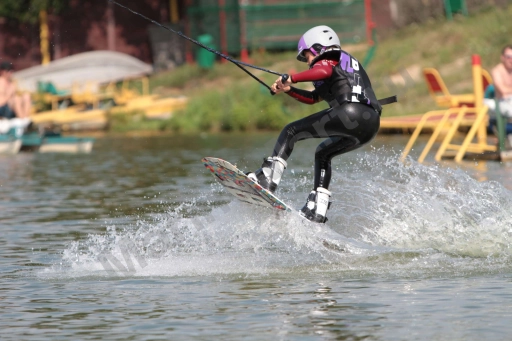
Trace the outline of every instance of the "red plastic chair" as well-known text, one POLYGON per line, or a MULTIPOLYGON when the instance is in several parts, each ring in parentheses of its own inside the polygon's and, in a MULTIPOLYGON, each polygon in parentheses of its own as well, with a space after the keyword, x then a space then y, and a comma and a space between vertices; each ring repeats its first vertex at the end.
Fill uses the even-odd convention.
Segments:
POLYGON ((474 95, 470 94, 452 95, 449 91, 444 82, 442 78, 437 70, 433 68, 424 68, 423 72, 431 97, 435 100, 437 105, 441 107, 446 107, 451 108, 469 104, 474 103, 474 95))

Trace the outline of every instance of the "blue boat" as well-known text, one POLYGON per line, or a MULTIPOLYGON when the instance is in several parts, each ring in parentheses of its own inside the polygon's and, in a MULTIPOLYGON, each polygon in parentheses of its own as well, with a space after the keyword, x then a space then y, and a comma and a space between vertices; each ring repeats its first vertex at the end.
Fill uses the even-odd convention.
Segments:
POLYGON ((20 150, 22 143, 21 138, 29 124, 30 124, 30 120, 26 119, 19 119, 0 119, 0 154, 17 154, 20 150))
POLYGON ((18 137, 13 134, 0 134, 0 154, 16 154, 20 151, 22 144, 21 138, 18 137))
POLYGON ((37 132, 31 132, 23 135, 21 138, 22 145, 20 150, 25 151, 32 151, 42 153, 91 153, 95 139, 96 138, 86 137, 63 136, 59 133, 47 133, 41 134, 37 132))

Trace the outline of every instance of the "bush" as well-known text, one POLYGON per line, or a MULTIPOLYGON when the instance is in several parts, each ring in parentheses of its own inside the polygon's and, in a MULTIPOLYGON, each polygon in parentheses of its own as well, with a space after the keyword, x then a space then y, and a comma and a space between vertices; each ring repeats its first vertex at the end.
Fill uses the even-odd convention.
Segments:
POLYGON ((213 90, 201 93, 193 97, 187 106, 183 111, 175 113, 171 120, 170 125, 173 130, 181 132, 214 131, 244 131, 257 129, 262 130, 280 130, 288 123, 326 107, 325 103, 321 108, 301 104, 285 95, 270 96, 269 91, 264 87, 255 83, 251 84, 247 80, 236 82, 224 90, 213 90))

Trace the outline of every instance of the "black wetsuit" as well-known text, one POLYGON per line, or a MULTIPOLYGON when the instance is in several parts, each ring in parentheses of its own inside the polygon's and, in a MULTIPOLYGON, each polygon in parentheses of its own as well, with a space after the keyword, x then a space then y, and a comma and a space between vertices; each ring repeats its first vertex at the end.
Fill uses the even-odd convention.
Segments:
MULTIPOLYGON (((372 140, 379 131, 381 107, 371 87, 370 81, 366 73, 355 58, 343 51, 334 51, 329 55, 324 54, 320 60, 328 58, 332 60, 338 59, 338 64, 333 66, 332 74, 329 78, 314 82, 315 90, 309 91, 293 88, 287 93, 303 102, 308 102, 301 99, 308 99, 313 103, 322 99, 327 101, 331 107, 289 124, 283 129, 276 143, 272 156, 277 156, 287 160, 291 154, 296 142, 310 138, 327 138, 317 148, 315 154, 315 168, 314 189, 321 187, 328 189, 331 178, 331 162, 332 158, 360 147, 372 140)), ((315 60, 312 65, 319 61, 315 60)))

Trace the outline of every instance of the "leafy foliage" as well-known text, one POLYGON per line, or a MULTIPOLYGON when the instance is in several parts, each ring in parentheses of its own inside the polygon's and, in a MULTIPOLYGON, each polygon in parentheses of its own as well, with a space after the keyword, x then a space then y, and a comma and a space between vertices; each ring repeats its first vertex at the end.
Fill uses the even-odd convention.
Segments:
POLYGON ((326 104, 319 104, 312 106, 301 104, 288 96, 283 94, 270 96, 268 90, 250 80, 243 81, 235 81, 227 87, 220 89, 211 89, 198 94, 191 99, 184 110, 175 113, 169 122, 169 128, 175 131, 188 133, 200 131, 242 131, 265 130, 280 130, 288 123, 325 108, 326 104))
POLYGON ((0 17, 4 17, 21 21, 21 22, 36 23, 39 19, 39 14, 42 9, 56 14, 61 12, 67 8, 69 1, 67 0, 0 0, 0 17))

